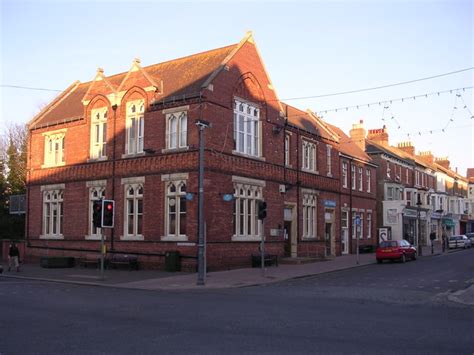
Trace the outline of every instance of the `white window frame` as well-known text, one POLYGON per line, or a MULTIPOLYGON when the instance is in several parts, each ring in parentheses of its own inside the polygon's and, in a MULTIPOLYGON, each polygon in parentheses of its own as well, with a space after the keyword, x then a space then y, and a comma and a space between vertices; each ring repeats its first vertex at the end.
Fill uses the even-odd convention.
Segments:
POLYGON ((318 173, 317 168, 317 143, 310 142, 306 140, 302 139, 302 170, 305 171, 309 172, 318 173))
POLYGON ((261 184, 253 184, 250 180, 247 184, 245 181, 239 182, 234 180, 234 206, 233 219, 234 233, 232 237, 232 241, 257 241, 261 240, 262 232, 262 224, 258 219, 258 202, 263 199, 263 189, 261 184))
POLYGON ((59 184, 57 185, 41 186, 42 196, 42 235, 40 235, 40 239, 64 239, 63 231, 64 221, 64 194, 65 184, 59 184))
POLYGON ((134 155, 143 153, 144 141, 144 121, 145 101, 142 99, 138 100, 127 102, 126 107, 126 155, 134 155))
POLYGON ((101 108, 91 110, 90 151, 90 159, 97 160, 106 159, 107 133, 107 117, 108 111, 106 106, 101 108))
POLYGON ((100 240, 101 238, 102 229, 94 227, 93 222, 93 209, 94 201, 99 201, 105 198, 106 182, 105 180, 96 181, 88 182, 87 185, 89 188, 89 203, 88 226, 88 235, 84 236, 86 240, 100 240))
POLYGON ((390 162, 388 161, 386 162, 387 166, 386 174, 388 178, 391 178, 391 173, 390 162))
POLYGON ((410 169, 406 168, 406 182, 408 185, 409 181, 409 170, 410 169))
POLYGON ((347 176, 348 170, 348 166, 347 162, 343 161, 342 164, 342 179, 343 187, 346 188, 348 187, 348 174, 347 176))
POLYGON ((363 239, 364 233, 364 212, 359 212, 360 222, 360 230, 359 239, 363 239))
POLYGON ((363 191, 363 167, 358 167, 358 175, 359 191, 363 191))
POLYGON ((368 167, 366 170, 366 176, 367 192, 370 193, 371 191, 371 171, 368 167))
POLYGON ((64 166, 65 164, 64 150, 66 129, 42 133, 45 138, 44 143, 44 163, 41 168, 55 167, 58 166, 64 166))
POLYGON ((317 236, 317 194, 305 193, 303 195, 302 207, 303 205, 303 232, 302 239, 315 239, 317 236))
POLYGON ((235 148, 233 153, 241 154, 253 157, 261 157, 261 132, 260 109, 258 105, 240 99, 234 98, 234 134, 235 148))
POLYGON ((164 235, 160 240, 167 241, 188 241, 187 230, 188 230, 187 223, 187 211, 188 209, 186 196, 187 192, 187 179, 168 179, 165 184, 165 217, 164 224, 165 228, 164 235), (171 230, 171 216, 174 216, 174 231, 171 230), (184 234, 181 228, 181 221, 184 217, 184 234), (171 212, 171 207, 175 207, 173 212, 171 212), (184 213, 182 209, 184 203, 184 213), (175 191, 172 191, 173 187, 175 191))
POLYGON ((144 178, 132 178, 132 180, 123 179, 124 191, 124 201, 123 236, 121 236, 121 240, 144 240, 143 230, 144 224, 144 208, 143 204, 144 198, 144 178), (129 233, 129 216, 131 216, 132 224, 132 233, 129 233), (130 202, 132 202, 132 208, 130 209, 130 202), (139 208, 141 204, 141 213, 139 212, 140 208, 139 208), (141 231, 139 230, 141 226, 141 231))
POLYGON ((351 213, 352 223, 352 233, 351 237, 352 239, 356 239, 357 230, 357 226, 355 220, 358 215, 357 211, 355 210, 354 209, 351 213))
POLYGON ((188 148, 188 141, 187 137, 188 131, 188 126, 187 111, 178 111, 166 114, 166 149, 170 150, 183 149, 188 148))
POLYGON ((367 212, 367 232, 366 237, 367 239, 371 239, 372 235, 371 231, 372 225, 372 212, 367 212))
POLYGON ((285 143, 284 147, 285 151, 285 166, 290 166, 290 153, 291 141, 291 137, 289 133, 285 134, 285 143))
POLYGON ((327 176, 332 176, 332 147, 331 145, 327 145, 327 176))
POLYGON ((357 179, 356 173, 356 169, 355 165, 351 164, 351 186, 352 190, 356 190, 356 177, 357 179))

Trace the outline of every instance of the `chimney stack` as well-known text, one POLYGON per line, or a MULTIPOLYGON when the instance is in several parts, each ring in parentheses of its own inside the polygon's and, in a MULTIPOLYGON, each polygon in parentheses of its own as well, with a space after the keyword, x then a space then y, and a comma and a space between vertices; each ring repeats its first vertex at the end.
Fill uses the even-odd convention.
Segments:
POLYGON ((450 168, 450 162, 448 158, 449 157, 437 157, 435 160, 436 163, 444 168, 449 170, 450 168))
POLYGON ((398 143, 397 148, 407 153, 412 156, 415 156, 415 148, 410 141, 404 141, 406 142, 402 142, 398 143))
POLYGON ((370 140, 380 144, 383 146, 388 146, 389 144, 389 138, 386 126, 384 124, 383 128, 379 129, 370 129, 368 132, 368 136, 366 137, 370 140))
POLYGON ((350 133, 350 137, 353 142, 363 151, 365 152, 365 145, 366 131, 364 127, 363 120, 360 120, 359 123, 353 124, 351 129, 349 133, 350 133))
POLYGON ((425 162, 432 164, 434 163, 434 156, 431 151, 425 151, 423 152, 419 152, 419 153, 418 157, 425 162))

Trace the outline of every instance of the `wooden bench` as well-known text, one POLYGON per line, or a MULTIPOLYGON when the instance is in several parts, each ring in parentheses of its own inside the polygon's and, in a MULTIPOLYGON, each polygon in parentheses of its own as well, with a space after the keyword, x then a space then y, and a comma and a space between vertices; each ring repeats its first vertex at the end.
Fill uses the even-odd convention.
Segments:
MULTIPOLYGON (((265 254, 264 257, 264 264, 265 266, 269 266, 273 265, 278 266, 278 255, 274 254, 265 254)), ((253 254, 251 257, 252 267, 261 267, 261 256, 260 254, 256 255, 253 254)))
POLYGON ((138 262, 138 256, 136 255, 122 254, 114 254, 108 261, 108 266, 115 268, 123 266, 127 266, 129 270, 138 270, 139 267, 138 262))
POLYGON ((79 266, 87 268, 89 266, 93 266, 97 269, 100 265, 100 256, 96 254, 86 254, 85 256, 78 259, 79 266))

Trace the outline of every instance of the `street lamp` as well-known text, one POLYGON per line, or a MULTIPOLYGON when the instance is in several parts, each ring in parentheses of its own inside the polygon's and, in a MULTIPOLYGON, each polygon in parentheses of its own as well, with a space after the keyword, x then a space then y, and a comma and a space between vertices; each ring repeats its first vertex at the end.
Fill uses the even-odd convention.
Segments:
POLYGON ((212 126, 211 125, 210 122, 202 120, 196 120, 196 124, 199 129, 199 164, 198 199, 198 228, 199 232, 198 241, 198 276, 197 285, 205 285, 205 250, 204 227, 203 205, 204 193, 204 129, 212 126))
POLYGON ((420 213, 421 215, 420 207, 422 203, 421 200, 421 196, 418 192, 417 197, 417 204, 416 202, 417 208, 417 220, 418 226, 417 237, 417 241, 418 255, 421 256, 422 256, 421 236, 421 228, 420 213))

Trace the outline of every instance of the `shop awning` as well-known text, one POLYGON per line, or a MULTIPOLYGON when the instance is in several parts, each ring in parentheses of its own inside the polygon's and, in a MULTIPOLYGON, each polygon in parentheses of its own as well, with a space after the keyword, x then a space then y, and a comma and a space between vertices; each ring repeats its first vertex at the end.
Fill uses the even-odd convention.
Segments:
POLYGON ((450 227, 455 227, 455 224, 453 220, 448 218, 443 218, 442 220, 442 224, 447 226, 450 227))

